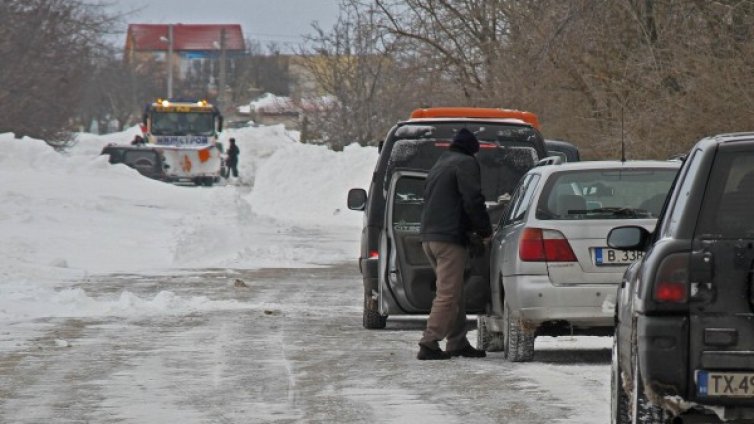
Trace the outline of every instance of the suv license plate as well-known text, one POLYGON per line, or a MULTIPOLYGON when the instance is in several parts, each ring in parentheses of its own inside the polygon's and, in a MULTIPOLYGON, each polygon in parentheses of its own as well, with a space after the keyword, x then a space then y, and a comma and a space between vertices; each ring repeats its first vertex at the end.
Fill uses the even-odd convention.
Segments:
POLYGON ((740 397, 754 397, 754 373, 740 373, 697 371, 696 376, 697 388, 699 396, 717 396, 740 397))
POLYGON ((594 248, 594 260, 596 265, 624 265, 629 264, 643 257, 644 252, 640 251, 625 251, 606 248, 594 248))

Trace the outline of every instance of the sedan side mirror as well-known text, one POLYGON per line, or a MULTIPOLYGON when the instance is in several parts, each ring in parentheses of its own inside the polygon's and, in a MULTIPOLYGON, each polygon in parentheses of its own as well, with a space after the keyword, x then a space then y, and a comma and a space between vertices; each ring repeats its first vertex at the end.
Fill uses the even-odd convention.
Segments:
POLYGON ((607 239, 607 243, 610 248, 621 250, 644 250, 651 234, 645 228, 637 226, 623 226, 621 227, 616 227, 609 232, 607 239))
POLYGON ((367 194, 365 190, 357 188, 349 190, 347 200, 348 209, 360 211, 364 211, 366 207, 367 198, 367 194))

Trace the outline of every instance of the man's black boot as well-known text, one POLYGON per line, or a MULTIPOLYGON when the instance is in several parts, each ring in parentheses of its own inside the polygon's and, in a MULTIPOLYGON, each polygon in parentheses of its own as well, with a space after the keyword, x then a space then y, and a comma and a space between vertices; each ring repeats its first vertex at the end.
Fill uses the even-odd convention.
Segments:
POLYGON ((460 349, 448 351, 447 354, 454 357, 459 356, 471 358, 481 358, 486 357, 486 353, 484 350, 480 350, 476 349, 470 345, 466 345, 465 347, 460 349))
POLYGON ((417 355, 417 359, 422 360, 446 360, 452 358, 449 354, 439 348, 431 348, 419 343, 420 349, 417 355))

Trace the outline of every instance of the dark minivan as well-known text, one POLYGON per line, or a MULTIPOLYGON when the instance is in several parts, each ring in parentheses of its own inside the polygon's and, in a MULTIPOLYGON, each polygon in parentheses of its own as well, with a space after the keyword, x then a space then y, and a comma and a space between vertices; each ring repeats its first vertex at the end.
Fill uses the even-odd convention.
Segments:
POLYGON ((645 250, 645 256, 627 269, 617 296, 615 344, 612 365, 612 423, 754 423, 754 207, 754 133, 722 134, 701 140, 693 147, 679 173, 654 231, 650 233, 637 225, 614 228, 608 236, 609 247, 625 250, 645 250))
MULTIPOLYGON (((480 108, 430 108, 414 110, 409 120, 399 123, 390 130, 381 148, 368 193, 362 189, 352 189, 347 196, 349 209, 365 211, 364 227, 362 231, 359 267, 363 277, 364 293, 363 326, 371 329, 384 328, 388 315, 429 314, 435 290, 435 275, 422 249, 419 231, 425 179, 430 168, 447 148, 458 130, 465 127, 475 133, 480 142, 480 152, 476 155, 481 167, 482 188, 493 223, 501 213, 521 176, 547 155, 536 114, 504 109, 480 108)), ((487 256, 467 260, 466 309, 471 314, 484 311, 489 295, 489 264, 487 256)))
POLYGON ((545 139, 545 145, 549 156, 559 157, 564 162, 577 162, 581 160, 578 148, 573 144, 566 141, 549 139, 545 139))

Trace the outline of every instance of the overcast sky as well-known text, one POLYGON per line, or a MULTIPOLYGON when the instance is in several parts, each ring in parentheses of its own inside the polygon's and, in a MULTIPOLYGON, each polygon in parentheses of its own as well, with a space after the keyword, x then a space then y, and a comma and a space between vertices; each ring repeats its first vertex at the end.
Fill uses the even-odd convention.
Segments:
MULTIPOLYGON (((125 44, 125 32, 127 23, 236 23, 241 24, 245 37, 260 41, 264 47, 270 42, 275 42, 284 47, 295 47, 303 41, 301 35, 311 32, 311 23, 316 20, 324 29, 330 29, 337 19, 339 0, 150 0, 116 0, 108 2, 111 8, 116 13, 134 12, 124 17, 125 25, 118 31, 123 33, 116 37, 113 42, 125 44)), ((89 0, 94 4, 98 0, 89 0)))

